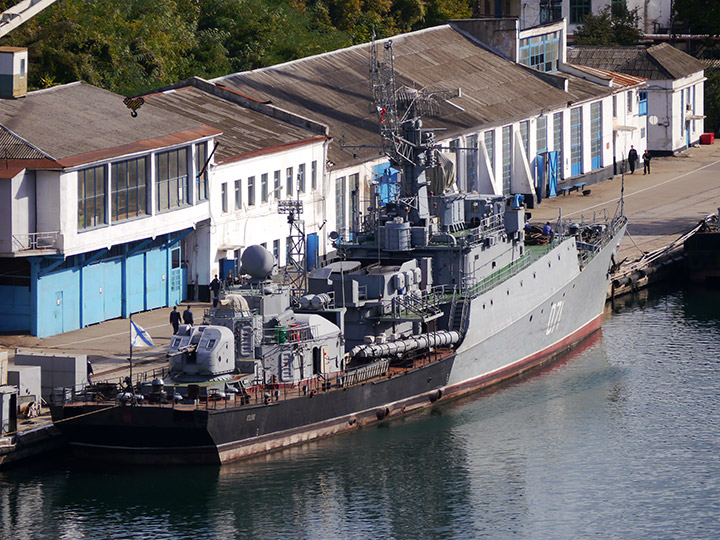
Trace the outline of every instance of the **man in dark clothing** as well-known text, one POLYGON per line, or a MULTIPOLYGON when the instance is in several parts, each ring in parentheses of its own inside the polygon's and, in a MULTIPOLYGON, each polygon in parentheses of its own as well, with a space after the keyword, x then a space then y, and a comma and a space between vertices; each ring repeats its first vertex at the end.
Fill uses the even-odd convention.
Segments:
POLYGON ((643 153, 642 157, 644 164, 644 174, 650 174, 650 163, 651 157, 647 149, 643 153))
POLYGON ((638 156, 637 152, 632 145, 628 155, 628 161, 631 175, 632 174, 633 174, 638 160, 638 156))
POLYGON ((173 334, 177 333, 179 326, 181 318, 180 314, 177 310, 177 306, 174 306, 169 318, 171 324, 173 328, 173 334))
POLYGON ((219 293, 221 284, 216 274, 214 278, 210 283, 209 288, 211 289, 213 298, 212 299, 213 303, 213 307, 217 307, 219 299, 219 293))
POLYGON ((183 313, 183 320, 184 324, 190 325, 192 326, 194 322, 192 311, 190 309, 190 305, 187 305, 185 310, 183 313))

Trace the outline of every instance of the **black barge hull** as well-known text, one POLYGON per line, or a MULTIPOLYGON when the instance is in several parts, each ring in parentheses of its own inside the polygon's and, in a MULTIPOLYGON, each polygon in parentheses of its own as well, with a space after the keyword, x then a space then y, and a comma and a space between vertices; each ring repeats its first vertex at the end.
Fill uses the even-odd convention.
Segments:
POLYGON ((233 461, 349 431, 396 416, 428 407, 439 398, 452 370, 454 354, 426 365, 388 377, 296 398, 239 406, 217 402, 214 408, 197 408, 179 405, 143 405, 139 406, 92 403, 76 403, 52 407, 53 418, 57 426, 68 438, 74 455, 81 458, 131 464, 215 464, 233 461))

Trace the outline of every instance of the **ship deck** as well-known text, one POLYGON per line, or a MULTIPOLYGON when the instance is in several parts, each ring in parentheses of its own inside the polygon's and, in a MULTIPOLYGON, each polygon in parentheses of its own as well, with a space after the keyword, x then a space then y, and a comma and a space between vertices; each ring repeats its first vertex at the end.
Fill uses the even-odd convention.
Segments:
MULTIPOLYGON (((329 392, 338 391, 355 386, 404 375, 409 372, 437 362, 455 353, 453 349, 438 348, 430 352, 408 359, 406 365, 392 367, 388 361, 374 362, 358 368, 336 373, 325 377, 310 379, 294 384, 270 383, 253 385, 247 389, 247 394, 214 392, 199 395, 197 399, 175 402, 170 392, 164 400, 154 401, 144 395, 142 400, 132 400, 133 405, 148 407, 173 408, 179 410, 209 410, 252 407, 273 402, 301 398, 329 392)), ((92 386, 88 386, 85 391, 63 405, 67 407, 94 405, 109 407, 122 405, 118 399, 108 399, 94 392, 92 386)))

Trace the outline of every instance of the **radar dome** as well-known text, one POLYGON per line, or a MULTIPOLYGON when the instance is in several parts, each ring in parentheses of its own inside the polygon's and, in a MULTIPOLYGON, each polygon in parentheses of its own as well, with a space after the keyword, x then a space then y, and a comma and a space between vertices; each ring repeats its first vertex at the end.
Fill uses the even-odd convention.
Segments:
POLYGON ((266 249, 260 245, 254 245, 245 249, 241 257, 242 271, 255 278, 264 278, 270 276, 275 263, 273 255, 266 249))

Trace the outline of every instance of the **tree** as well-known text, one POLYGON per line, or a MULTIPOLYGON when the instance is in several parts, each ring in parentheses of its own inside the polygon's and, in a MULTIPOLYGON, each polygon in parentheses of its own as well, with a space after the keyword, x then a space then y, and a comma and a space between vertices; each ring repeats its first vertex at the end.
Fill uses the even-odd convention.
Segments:
POLYGON ((575 44, 580 45, 607 46, 629 46, 636 45, 642 36, 637 26, 638 21, 637 10, 629 10, 622 5, 619 9, 617 5, 613 10, 606 8, 597 15, 585 14, 584 24, 578 28, 575 34, 575 44))

